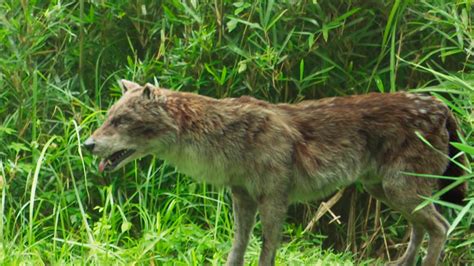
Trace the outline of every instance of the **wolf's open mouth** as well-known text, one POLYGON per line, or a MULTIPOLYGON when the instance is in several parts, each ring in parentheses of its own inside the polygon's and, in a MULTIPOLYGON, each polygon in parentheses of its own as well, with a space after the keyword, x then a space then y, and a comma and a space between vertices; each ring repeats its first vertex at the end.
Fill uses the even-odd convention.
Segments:
POLYGON ((124 160, 136 151, 132 149, 124 149, 119 151, 118 151, 106 158, 101 160, 99 164, 99 172, 103 172, 105 170, 112 170, 124 160))

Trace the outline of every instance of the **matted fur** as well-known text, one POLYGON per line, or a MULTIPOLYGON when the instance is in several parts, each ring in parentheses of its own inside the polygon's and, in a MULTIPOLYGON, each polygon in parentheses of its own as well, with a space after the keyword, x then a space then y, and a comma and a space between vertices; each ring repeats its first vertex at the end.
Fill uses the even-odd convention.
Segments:
MULTIPOLYGON (((394 265, 414 265, 418 249, 426 232, 430 235, 428 253, 422 265, 436 265, 443 249, 449 224, 431 204, 416 212, 412 210, 423 201, 421 196, 429 196, 441 186, 436 179, 419 177, 407 173, 442 175, 446 171, 457 176, 462 175, 462 169, 449 161, 448 156, 460 152, 449 146, 449 141, 457 138, 457 126, 450 110, 434 97, 407 93, 372 94, 305 101, 295 104, 273 104, 250 97, 215 99, 195 94, 156 88, 149 84, 143 86, 123 80, 124 95, 110 110, 106 121, 86 142, 94 153, 104 158, 120 150, 129 149, 136 151, 116 166, 113 170, 138 157, 153 154, 173 165, 181 172, 212 184, 230 186, 232 191, 235 221, 235 240, 227 261, 227 265, 241 265, 258 209, 263 227, 263 243, 259 265, 273 265, 287 208, 291 202, 321 199, 359 179, 368 192, 402 214, 412 225, 412 236, 406 252, 394 265), (425 144, 415 132, 429 142, 432 148, 425 144)), ((449 193, 455 201, 462 199, 465 187, 461 186, 449 193)), ((461 155, 457 160, 463 164, 464 159, 461 155)), ((442 186, 449 185, 444 180, 442 186)))

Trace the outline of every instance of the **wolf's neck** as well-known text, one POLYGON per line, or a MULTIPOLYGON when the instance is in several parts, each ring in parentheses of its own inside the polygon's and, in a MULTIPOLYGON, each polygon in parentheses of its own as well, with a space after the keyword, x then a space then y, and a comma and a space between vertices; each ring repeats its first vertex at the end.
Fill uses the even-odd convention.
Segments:
POLYGON ((169 107, 168 110, 178 126, 179 132, 175 143, 169 146, 169 151, 161 155, 172 165, 176 167, 178 171, 193 177, 199 180, 203 180, 215 184, 223 184, 227 182, 226 176, 224 170, 229 158, 224 155, 228 149, 229 137, 225 135, 227 126, 231 123, 229 113, 229 107, 220 107, 220 102, 216 100, 209 103, 206 98, 198 99, 193 99, 177 102, 182 99, 172 100, 173 106, 169 107))
POLYGON ((214 136, 218 137, 219 135, 223 134, 223 130, 231 118, 230 113, 236 108, 222 105, 219 100, 211 99, 197 95, 193 95, 185 94, 187 97, 179 97, 168 99, 168 111, 176 123, 179 129, 179 138, 186 140, 193 140, 197 141, 205 139, 209 139, 214 136))

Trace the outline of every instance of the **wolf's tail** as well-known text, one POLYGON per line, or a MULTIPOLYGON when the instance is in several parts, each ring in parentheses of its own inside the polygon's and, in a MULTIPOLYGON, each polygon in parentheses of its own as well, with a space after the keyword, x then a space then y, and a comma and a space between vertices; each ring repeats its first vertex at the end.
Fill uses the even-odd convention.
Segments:
MULTIPOLYGON (((461 204, 466 195, 467 191, 467 182, 463 182, 463 183, 452 189, 448 191, 442 195, 441 199, 452 203, 461 204)), ((449 111, 446 123, 446 128, 449 134, 449 142, 459 142, 460 140, 457 130, 458 130, 458 126, 453 114, 449 111)), ((451 177, 458 177, 464 175, 464 170, 458 165, 451 161, 450 161, 443 175, 451 177)), ((449 179, 438 179, 440 189, 441 189, 456 181, 449 179)), ((457 148, 452 145, 449 145, 449 157, 451 158, 460 152, 457 148)), ((456 162, 462 165, 466 165, 466 158, 464 154, 462 154, 455 159, 456 162)))

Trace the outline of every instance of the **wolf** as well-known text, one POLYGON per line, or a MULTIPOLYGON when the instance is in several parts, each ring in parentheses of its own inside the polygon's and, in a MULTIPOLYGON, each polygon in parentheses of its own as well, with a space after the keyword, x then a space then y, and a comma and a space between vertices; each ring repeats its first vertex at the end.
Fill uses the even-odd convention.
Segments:
POLYGON ((117 170, 132 160, 152 154, 176 167, 182 173, 211 184, 229 186, 232 194, 235 237, 226 265, 243 265, 245 252, 258 210, 262 224, 263 236, 259 265, 274 265, 282 229, 288 206, 294 202, 323 199, 336 191, 357 181, 362 183, 367 192, 404 216, 411 226, 411 236, 406 252, 391 265, 414 265, 419 248, 426 232, 429 236, 429 245, 422 265, 429 266, 437 265, 446 240, 449 224, 432 203, 414 212, 416 207, 435 191, 450 186, 455 187, 443 195, 444 199, 458 204, 462 202, 467 188, 466 183, 454 184, 456 177, 462 176, 466 157, 449 142, 459 141, 457 122, 447 106, 434 97, 403 92, 382 94, 382 93, 308 100, 293 104, 275 104, 249 97, 216 99, 191 93, 173 91, 148 84, 142 85, 122 79, 123 95, 110 109, 104 123, 85 141, 84 146, 102 159, 98 167, 100 172, 117 170), (427 178, 423 175, 449 176, 443 179, 427 178))

